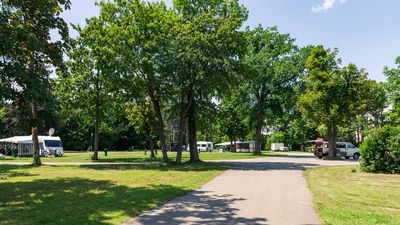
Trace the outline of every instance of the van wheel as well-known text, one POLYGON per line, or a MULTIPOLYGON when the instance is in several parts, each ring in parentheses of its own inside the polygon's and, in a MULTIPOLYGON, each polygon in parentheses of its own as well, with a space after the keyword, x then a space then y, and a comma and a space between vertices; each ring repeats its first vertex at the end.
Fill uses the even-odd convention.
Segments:
POLYGON ((360 154, 359 153, 355 153, 353 157, 355 160, 358 160, 360 156, 360 154))
POLYGON ((47 151, 43 151, 42 154, 44 157, 49 157, 49 152, 47 151))

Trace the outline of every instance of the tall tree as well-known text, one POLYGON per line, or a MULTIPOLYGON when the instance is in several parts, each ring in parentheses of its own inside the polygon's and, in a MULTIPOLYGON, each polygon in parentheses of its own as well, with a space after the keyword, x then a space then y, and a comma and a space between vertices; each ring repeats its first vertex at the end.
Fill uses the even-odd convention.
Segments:
POLYGON ((0 2, 0 40, 1 44, 0 53, 0 98, 15 101, 26 101, 31 103, 31 119, 33 150, 34 157, 33 162, 34 165, 41 165, 39 150, 38 133, 37 129, 39 122, 38 108, 48 100, 49 94, 48 90, 50 67, 54 67, 61 70, 65 68, 63 62, 63 50, 68 39, 68 27, 60 15, 64 9, 69 9, 70 5, 70 0, 26 0, 24 1, 12 0, 0 2), (60 36, 60 40, 52 41, 50 35, 50 30, 57 30, 60 36))
POLYGON ((132 86, 125 86, 124 90, 128 97, 134 97, 138 88, 142 90, 147 94, 151 101, 157 122, 157 132, 160 140, 164 162, 168 162, 165 132, 165 124, 163 114, 163 108, 166 97, 169 95, 170 88, 173 83, 170 78, 172 71, 171 60, 174 56, 171 47, 171 40, 176 34, 173 29, 175 21, 175 14, 166 7, 165 3, 161 2, 148 2, 140 0, 118 0, 114 2, 103 2, 101 5, 101 12, 111 20, 107 21, 113 28, 112 34, 114 42, 119 43, 113 46, 118 53, 122 70, 121 74, 126 83, 132 86))
POLYGON ((333 159, 336 154, 336 142, 339 124, 349 123, 351 119, 356 117, 366 106, 367 102, 366 97, 366 90, 367 74, 363 69, 359 70, 354 64, 350 64, 346 67, 340 69, 340 59, 337 58, 337 50, 333 51, 329 49, 325 49, 321 46, 317 46, 312 51, 310 56, 307 61, 307 66, 308 75, 306 78, 306 92, 299 97, 298 105, 300 110, 309 121, 317 125, 325 125, 327 129, 329 144, 329 158, 333 159))
POLYGON ((304 72, 303 60, 297 53, 298 49, 294 44, 294 39, 288 34, 280 34, 276 27, 269 28, 265 29, 260 25, 253 30, 247 29, 249 36, 250 44, 244 59, 246 66, 246 79, 243 87, 249 95, 252 117, 254 122, 255 132, 255 154, 261 154, 261 142, 262 128, 264 127, 267 114, 271 115, 276 115, 283 110, 282 106, 291 97, 290 93, 298 80, 299 76, 304 72))
POLYGON ((211 102, 212 96, 229 88, 231 82, 236 79, 233 72, 240 56, 243 55, 246 45, 243 33, 238 31, 247 17, 247 10, 236 0, 203 0, 197 1, 173 0, 174 10, 177 14, 179 19, 176 25, 174 43, 174 85, 176 88, 175 102, 179 109, 179 130, 176 162, 181 164, 182 156, 182 148, 186 118, 188 118, 191 161, 200 161, 197 150, 196 129, 196 116, 199 104, 199 98, 207 99, 211 102))
POLYGON ((112 47, 115 43, 112 37, 113 29, 109 24, 110 18, 105 13, 100 13, 99 17, 93 17, 87 20, 87 26, 83 28, 76 26, 73 27, 79 32, 79 36, 71 42, 72 49, 68 54, 69 60, 67 63, 69 71, 67 76, 59 76, 57 83, 58 87, 57 94, 59 98, 64 104, 63 106, 70 109, 74 107, 80 109, 89 109, 94 120, 93 131, 94 135, 93 160, 98 160, 100 126, 101 122, 101 115, 107 100, 109 105, 112 99, 116 97, 118 90, 118 71, 119 62, 115 52, 112 47))

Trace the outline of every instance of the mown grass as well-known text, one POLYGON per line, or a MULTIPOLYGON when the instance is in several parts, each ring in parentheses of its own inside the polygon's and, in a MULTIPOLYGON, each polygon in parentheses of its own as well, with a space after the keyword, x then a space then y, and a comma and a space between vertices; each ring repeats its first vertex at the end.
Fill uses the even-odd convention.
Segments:
POLYGON ((396 225, 400 224, 400 175, 371 174, 360 172, 359 168, 355 166, 340 166, 336 167, 320 167, 312 169, 306 171, 305 174, 309 187, 314 196, 314 201, 321 218, 325 224, 345 225, 350 225, 357 224, 361 225, 384 224, 396 225))
MULTIPOLYGON (((99 152, 99 158, 98 162, 154 162, 161 161, 162 159, 161 151, 158 151, 158 155, 154 158, 150 158, 150 152, 148 152, 146 156, 144 151, 123 151, 119 152, 115 151, 109 151, 107 156, 104 155, 104 152, 99 152)), ((236 159, 244 159, 262 157, 279 155, 286 154, 284 153, 264 152, 259 156, 252 153, 243 153, 219 152, 216 151, 212 152, 201 152, 200 155, 201 160, 213 160, 236 159)), ((91 155, 94 153, 90 152, 67 152, 61 157, 41 158, 43 162, 92 162, 91 155)), ((32 161, 32 158, 13 158, 8 156, 4 159, 0 159, 0 162, 28 162, 32 161)), ((167 152, 170 160, 174 161, 176 157, 176 152, 167 152)), ((189 160, 189 153, 185 151, 183 154, 183 160, 185 161, 189 160)))
POLYGON ((39 167, 4 165, 0 166, 0 224, 103 224, 118 224, 144 211, 154 207, 175 197, 196 189, 228 168, 228 165, 208 163, 199 163, 195 164, 185 164, 180 166, 168 165, 111 165, 105 166, 101 165, 81 166, 43 166, 39 167))

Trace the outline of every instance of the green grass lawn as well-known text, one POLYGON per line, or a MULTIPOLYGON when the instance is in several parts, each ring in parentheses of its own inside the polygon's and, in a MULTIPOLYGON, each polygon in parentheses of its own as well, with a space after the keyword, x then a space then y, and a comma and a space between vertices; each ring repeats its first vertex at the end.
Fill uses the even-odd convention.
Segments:
POLYGON ((378 224, 391 224, 396 225, 400 224, 400 175, 371 174, 360 172, 356 166, 340 166, 336 167, 319 167, 305 171, 305 175, 309 186, 314 196, 314 201, 321 218, 325 224, 333 224, 337 225, 346 224, 357 224, 361 225, 378 224))
MULTIPOLYGON (((158 151, 158 154, 156 158, 150 158, 150 151, 145 156, 144 151, 123 151, 119 152, 115 151, 109 151, 108 156, 104 156, 104 152, 99 152, 99 162, 142 162, 161 161, 162 159, 161 151, 158 151)), ((212 160, 235 159, 243 159, 261 157, 279 155, 285 154, 286 153, 262 152, 262 156, 257 156, 250 153, 243 153, 219 152, 215 151, 210 153, 208 152, 201 152, 199 157, 203 160, 212 160)), ((92 161, 90 157, 93 153, 91 152, 67 152, 61 157, 41 158, 43 162, 90 162, 92 161)), ((33 158, 13 158, 8 156, 4 159, 0 159, 0 162, 31 162, 33 158)), ((176 152, 168 152, 168 155, 171 160, 175 160, 176 156, 176 152)), ((189 160, 189 152, 184 151, 183 154, 183 160, 189 160)))
POLYGON ((0 224, 118 224, 144 211, 154 207, 175 197, 196 189, 228 168, 227 165, 208 163, 199 163, 197 164, 185 164, 181 166, 167 165, 114 165, 108 166, 102 165, 80 166, 44 166, 38 167, 6 165, 0 166, 0 224))

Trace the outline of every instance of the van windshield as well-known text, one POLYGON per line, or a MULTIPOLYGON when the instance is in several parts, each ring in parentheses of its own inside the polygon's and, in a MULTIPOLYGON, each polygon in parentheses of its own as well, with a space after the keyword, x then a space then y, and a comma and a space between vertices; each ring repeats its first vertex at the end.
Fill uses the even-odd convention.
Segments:
POLYGON ((44 140, 46 146, 49 147, 62 147, 62 142, 58 140, 44 140))

